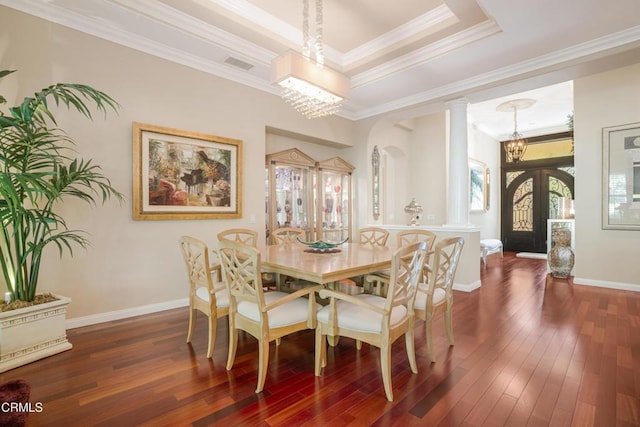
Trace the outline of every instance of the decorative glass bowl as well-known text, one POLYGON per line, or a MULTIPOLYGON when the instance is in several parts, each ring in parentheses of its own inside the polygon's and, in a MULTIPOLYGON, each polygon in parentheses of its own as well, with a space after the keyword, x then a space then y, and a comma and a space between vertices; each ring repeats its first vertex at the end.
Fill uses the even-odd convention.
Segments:
POLYGON ((341 242, 326 242, 322 240, 317 240, 313 242, 306 242, 297 237, 297 241, 309 247, 309 252, 320 253, 333 253, 342 251, 338 247, 348 241, 348 238, 341 242))

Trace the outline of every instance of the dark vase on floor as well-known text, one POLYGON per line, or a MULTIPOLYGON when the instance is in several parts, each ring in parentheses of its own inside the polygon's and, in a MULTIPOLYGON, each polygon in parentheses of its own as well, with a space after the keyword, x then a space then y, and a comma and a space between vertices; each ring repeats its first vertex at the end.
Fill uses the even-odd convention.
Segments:
POLYGON ((553 277, 560 278, 566 278, 570 277, 572 269, 574 265, 574 254, 570 246, 571 238, 571 231, 565 229, 553 230, 552 239, 554 244, 548 255, 548 262, 550 271, 553 277))

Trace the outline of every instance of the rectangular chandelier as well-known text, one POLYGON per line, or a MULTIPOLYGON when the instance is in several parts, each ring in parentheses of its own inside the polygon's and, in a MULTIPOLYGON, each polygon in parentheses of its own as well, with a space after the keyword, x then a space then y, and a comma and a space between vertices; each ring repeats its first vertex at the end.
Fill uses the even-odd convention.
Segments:
POLYGON ((309 119, 334 114, 338 111, 348 95, 350 83, 348 77, 324 65, 291 51, 284 54, 274 59, 271 65, 271 80, 282 88, 282 96, 284 100, 309 119))

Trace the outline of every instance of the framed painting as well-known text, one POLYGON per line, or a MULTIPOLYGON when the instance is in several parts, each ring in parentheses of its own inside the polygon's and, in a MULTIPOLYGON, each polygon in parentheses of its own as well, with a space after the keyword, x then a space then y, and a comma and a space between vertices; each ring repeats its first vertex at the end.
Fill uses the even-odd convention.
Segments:
POLYGON ((487 187, 488 183, 488 170, 485 163, 473 159, 469 159, 469 175, 470 179, 469 188, 470 200, 469 209, 473 212, 484 212, 488 210, 488 202, 489 204, 488 196, 489 192, 487 187))
POLYGON ((629 124, 603 128, 603 190, 602 213, 602 229, 640 230, 640 123, 629 124))
POLYGON ((242 141, 235 139, 133 122, 133 219, 138 220, 175 220, 196 219, 241 218, 242 182, 242 141))

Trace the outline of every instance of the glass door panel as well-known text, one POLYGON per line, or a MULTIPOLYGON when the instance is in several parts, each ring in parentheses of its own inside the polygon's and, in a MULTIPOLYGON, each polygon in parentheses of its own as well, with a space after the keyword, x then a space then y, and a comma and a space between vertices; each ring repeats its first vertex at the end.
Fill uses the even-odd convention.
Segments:
MULTIPOLYGON (((267 181, 267 237, 271 230, 284 227, 300 228, 306 231, 306 239, 312 241, 315 237, 315 223, 312 187, 314 173, 315 160, 296 149, 292 149, 266 156, 268 174, 267 181)), ((268 236, 267 244, 271 243, 268 236)))
POLYGON ((354 167, 338 157, 318 163, 318 209, 317 213, 318 221, 318 234, 325 241, 336 242, 351 238, 352 220, 351 199, 351 175, 354 167))

